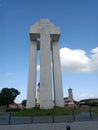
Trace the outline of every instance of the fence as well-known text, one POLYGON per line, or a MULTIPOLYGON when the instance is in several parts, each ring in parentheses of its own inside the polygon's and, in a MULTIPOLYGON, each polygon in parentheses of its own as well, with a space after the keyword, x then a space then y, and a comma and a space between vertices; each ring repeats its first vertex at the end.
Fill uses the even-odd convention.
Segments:
POLYGON ((24 116, 26 117, 22 116, 13 116, 12 113, 1 113, 0 116, 0 125, 5 125, 20 124, 25 124, 40 123, 55 123, 66 122, 81 121, 85 121, 94 120, 98 120, 98 114, 96 114, 96 111, 98 112, 98 110, 97 110, 95 111, 90 109, 86 111, 81 110, 83 111, 79 111, 76 115, 75 110, 71 110, 73 111, 71 113, 73 114, 65 115, 56 115, 54 114, 47 116, 48 115, 44 116, 35 116, 37 115, 31 116, 24 116))

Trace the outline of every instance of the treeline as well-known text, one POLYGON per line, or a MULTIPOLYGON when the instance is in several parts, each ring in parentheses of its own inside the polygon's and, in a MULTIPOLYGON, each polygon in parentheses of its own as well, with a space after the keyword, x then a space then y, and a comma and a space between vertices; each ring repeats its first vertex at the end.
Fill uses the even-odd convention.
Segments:
POLYGON ((0 105, 7 105, 7 107, 10 103, 14 103, 14 101, 16 98, 20 93, 17 89, 13 88, 3 88, 0 92, 0 105))
POLYGON ((81 103, 80 106, 85 105, 89 106, 93 106, 98 107, 98 102, 94 102, 88 101, 87 102, 81 103))

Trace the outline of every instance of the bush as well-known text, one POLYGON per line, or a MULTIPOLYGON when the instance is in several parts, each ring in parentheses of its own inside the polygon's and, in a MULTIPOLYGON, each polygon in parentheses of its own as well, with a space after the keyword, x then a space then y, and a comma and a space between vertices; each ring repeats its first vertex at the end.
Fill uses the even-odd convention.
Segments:
POLYGON ((22 110, 19 108, 8 108, 7 110, 6 108, 6 112, 14 112, 22 110))

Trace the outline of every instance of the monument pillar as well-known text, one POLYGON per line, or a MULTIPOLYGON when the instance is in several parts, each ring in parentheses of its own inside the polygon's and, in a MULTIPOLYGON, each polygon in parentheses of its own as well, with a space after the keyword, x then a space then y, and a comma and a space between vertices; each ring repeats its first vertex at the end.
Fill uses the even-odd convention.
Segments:
POLYGON ((53 80, 54 84, 54 94, 55 104, 56 106, 60 106, 60 107, 64 106, 63 92, 62 85, 62 79, 61 70, 60 57, 59 50, 59 46, 58 42, 53 42, 52 45, 52 53, 53 59, 52 57, 53 61, 53 75, 54 77, 53 78, 54 82, 53 80))
POLYGON ((53 24, 47 19, 41 19, 40 21, 31 26, 30 31, 30 38, 31 42, 30 51, 30 58, 28 82, 27 102, 27 108, 30 108, 35 107, 36 91, 36 67, 36 59, 37 59, 36 55, 36 51, 39 50, 40 50, 40 108, 46 109, 53 108, 53 101, 55 99, 55 105, 63 107, 64 106, 63 95, 62 85, 61 70, 60 62, 59 49, 58 42, 60 35, 60 29, 53 24), (54 93, 54 99, 53 98, 53 91, 54 93), (52 63, 53 69, 51 66, 52 63), (53 83, 53 87, 52 85, 53 83), (53 89, 54 87, 54 91, 53 89))
POLYGON ((30 46, 30 53, 29 66, 28 79, 28 83, 27 98, 27 108, 31 108, 35 107, 36 93, 36 71, 37 61, 36 63, 37 55, 37 45, 36 41, 31 41, 30 46))
POLYGON ((40 87, 41 85, 40 90, 40 108, 47 108, 45 109, 49 108, 53 108, 53 103, 52 88, 52 79, 51 64, 51 55, 50 51, 51 53, 50 40, 50 35, 46 33, 48 33, 49 32, 45 32, 44 27, 43 30, 40 36, 40 87))

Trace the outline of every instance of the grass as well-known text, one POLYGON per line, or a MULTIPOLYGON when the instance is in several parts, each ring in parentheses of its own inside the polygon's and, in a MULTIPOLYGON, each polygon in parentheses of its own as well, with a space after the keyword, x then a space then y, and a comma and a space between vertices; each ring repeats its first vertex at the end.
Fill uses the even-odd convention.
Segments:
MULTIPOLYGON (((54 109, 40 109, 37 107, 34 108, 21 110, 22 111, 12 112, 11 111, 12 116, 42 116, 57 115, 66 115, 79 114, 79 113, 87 111, 87 112, 90 110, 76 110, 75 108, 74 112, 72 109, 68 109, 64 107, 54 107, 54 109)), ((91 110, 93 115, 98 115, 98 110, 91 110)), ((2 119, 2 114, 0 114, 0 119, 2 119)))
POLYGON ((53 111, 54 115, 71 115, 72 114, 72 110, 62 107, 55 107, 53 111))
POLYGON ((92 110, 92 112, 94 115, 98 115, 98 110, 92 110))
POLYGON ((12 113, 13 116, 40 116, 53 115, 53 114, 56 115, 72 115, 72 110, 67 109, 62 107, 54 107, 54 109, 41 109, 37 108, 27 109, 21 111, 15 112, 12 113))
POLYGON ((4 120, 4 117, 2 117, 3 115, 3 113, 0 113, 0 120, 4 120))
POLYGON ((0 117, 0 120, 4 120, 4 118, 2 117, 0 117))

